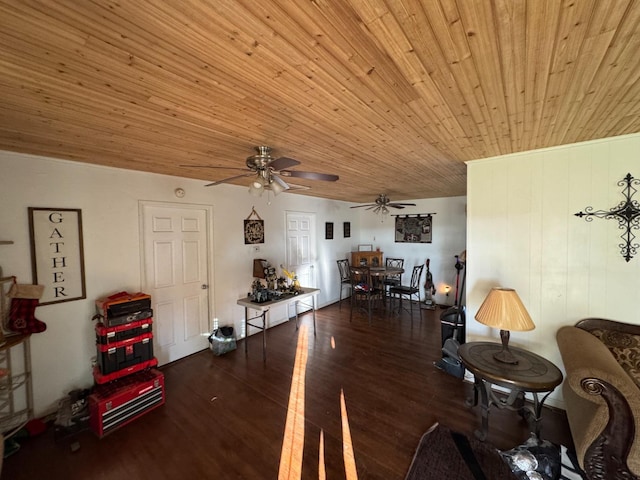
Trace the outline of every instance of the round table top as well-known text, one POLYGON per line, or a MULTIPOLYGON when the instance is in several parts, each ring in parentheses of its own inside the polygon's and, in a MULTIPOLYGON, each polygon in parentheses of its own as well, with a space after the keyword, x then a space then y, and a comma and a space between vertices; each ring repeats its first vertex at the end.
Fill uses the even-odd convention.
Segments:
POLYGON ((395 267, 377 266, 379 267, 370 267, 370 274, 373 276, 378 276, 395 275, 404 273, 404 269, 395 267))
POLYGON ((562 382, 563 376, 560 370, 552 363, 539 355, 517 347, 509 346, 509 351, 519 360, 517 364, 504 363, 494 359, 493 354, 502 350, 502 344, 491 342, 470 342, 459 346, 458 353, 466 368, 470 370, 474 375, 495 384, 524 391, 534 392, 541 391, 551 391, 562 382))

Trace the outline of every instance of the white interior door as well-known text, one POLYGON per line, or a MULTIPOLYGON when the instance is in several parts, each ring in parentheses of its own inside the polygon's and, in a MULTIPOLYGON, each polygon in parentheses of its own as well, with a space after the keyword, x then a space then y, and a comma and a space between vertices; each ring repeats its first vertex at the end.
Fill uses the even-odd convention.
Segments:
POLYGON ((316 223, 315 214, 311 213, 291 212, 286 212, 286 266, 287 270, 296 272, 301 286, 306 287, 316 287, 314 263, 317 257, 316 246, 316 223))
POLYGON ((143 240, 143 273, 145 293, 149 293, 152 298, 153 316, 154 353, 160 365, 168 363, 208 348, 210 295, 209 282, 209 225, 210 213, 205 206, 171 205, 144 202, 141 207, 143 240))

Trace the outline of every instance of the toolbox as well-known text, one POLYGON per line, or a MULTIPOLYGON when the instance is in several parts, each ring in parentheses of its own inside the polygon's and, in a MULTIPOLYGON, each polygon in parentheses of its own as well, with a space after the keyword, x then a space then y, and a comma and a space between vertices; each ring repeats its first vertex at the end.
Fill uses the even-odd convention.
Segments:
POLYGON ((152 333, 146 333, 141 335, 123 340, 107 344, 97 344, 97 362, 101 374, 106 375, 139 364, 153 360, 153 337, 152 333))
POLYGON ((122 378, 103 385, 97 385, 88 399, 89 407, 89 425, 96 435, 102 437, 112 431, 129 423, 165 403, 164 374, 158 370, 151 368, 122 378))
POLYGON ((95 327, 96 335, 96 343, 99 345, 106 345, 125 340, 152 332, 152 325, 153 321, 150 317, 146 319, 139 320, 115 326, 106 326, 102 323, 97 323, 95 327))
POLYGON ((149 308, 147 309, 143 309, 135 312, 113 317, 104 317, 101 315, 98 316, 102 319, 104 324, 109 327, 121 325, 140 320, 148 319, 153 317, 153 310, 149 308))
POLYGON ((134 373, 139 372, 158 365, 158 361, 155 357, 150 360, 135 364, 132 365, 124 369, 119 370, 106 374, 101 374, 99 365, 95 365, 93 369, 93 376, 96 384, 101 385, 117 380, 134 373))
POLYGON ((123 291, 95 301, 97 314, 103 318, 103 321, 106 326, 111 326, 151 317, 152 316, 150 295, 140 292, 133 294, 123 291), (143 316, 148 314, 148 317, 143 316))

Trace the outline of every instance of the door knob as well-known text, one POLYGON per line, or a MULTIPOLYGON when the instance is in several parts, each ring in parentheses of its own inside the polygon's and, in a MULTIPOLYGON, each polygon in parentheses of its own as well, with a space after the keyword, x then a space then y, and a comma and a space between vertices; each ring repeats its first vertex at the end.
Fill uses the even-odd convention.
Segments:
POLYGON ((208 285, 206 284, 202 284, 201 287, 201 289, 208 289, 208 285))

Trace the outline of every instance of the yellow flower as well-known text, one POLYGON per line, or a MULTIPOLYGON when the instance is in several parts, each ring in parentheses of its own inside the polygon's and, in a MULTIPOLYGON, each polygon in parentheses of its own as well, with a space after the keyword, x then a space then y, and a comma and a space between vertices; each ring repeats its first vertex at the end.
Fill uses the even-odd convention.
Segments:
POLYGON ((296 276, 295 272, 290 272, 285 269, 282 264, 280 266, 284 274, 288 279, 292 281, 294 280, 296 276))

